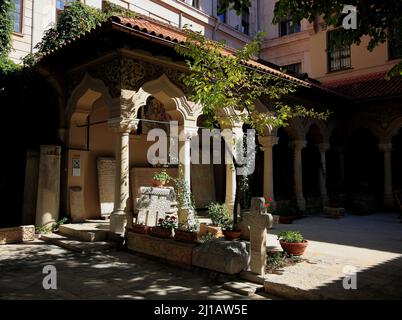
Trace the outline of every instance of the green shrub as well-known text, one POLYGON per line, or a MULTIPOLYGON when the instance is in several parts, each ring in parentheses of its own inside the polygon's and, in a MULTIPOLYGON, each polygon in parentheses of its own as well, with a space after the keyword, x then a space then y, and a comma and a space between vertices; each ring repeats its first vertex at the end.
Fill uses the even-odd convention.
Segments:
POLYGON ((213 225, 217 226, 222 227, 227 225, 230 219, 229 217, 229 213, 227 208, 224 203, 222 204, 214 202, 208 206, 208 216, 212 221, 213 225))
POLYGON ((279 241, 290 243, 299 243, 303 242, 304 239, 302 235, 299 231, 282 231, 277 235, 279 241))

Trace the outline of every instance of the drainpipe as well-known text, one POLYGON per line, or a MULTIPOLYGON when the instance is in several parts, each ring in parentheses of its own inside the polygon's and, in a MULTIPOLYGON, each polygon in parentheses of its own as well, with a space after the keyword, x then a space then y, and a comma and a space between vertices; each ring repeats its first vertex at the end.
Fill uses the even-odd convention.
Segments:
POLYGON ((258 33, 261 29, 260 22, 260 0, 257 0, 257 12, 256 17, 257 31, 258 33))
POLYGON ((34 20, 35 10, 35 5, 36 1, 34 0, 32 0, 32 10, 31 27, 31 40, 30 51, 31 55, 33 52, 34 42, 33 44, 34 38, 34 26, 35 18, 34 20))
POLYGON ((182 28, 182 22, 183 14, 180 10, 179 15, 179 28, 182 28))

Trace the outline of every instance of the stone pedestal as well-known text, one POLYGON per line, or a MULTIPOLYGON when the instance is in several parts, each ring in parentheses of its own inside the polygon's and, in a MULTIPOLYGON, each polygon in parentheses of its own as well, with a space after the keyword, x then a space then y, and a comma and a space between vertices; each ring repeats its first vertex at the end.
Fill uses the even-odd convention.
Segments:
POLYGON ((0 231, 0 244, 4 244, 19 243, 27 241, 33 241, 35 238, 35 226, 31 225, 23 225, 25 226, 21 226, 10 228, 1 228, 0 231))
POLYGON ((40 148, 40 162, 39 167, 38 190, 37 196, 36 217, 35 225, 39 227, 46 225, 50 225, 58 220, 59 214, 60 188, 60 170, 61 146, 54 146, 42 145, 40 148))

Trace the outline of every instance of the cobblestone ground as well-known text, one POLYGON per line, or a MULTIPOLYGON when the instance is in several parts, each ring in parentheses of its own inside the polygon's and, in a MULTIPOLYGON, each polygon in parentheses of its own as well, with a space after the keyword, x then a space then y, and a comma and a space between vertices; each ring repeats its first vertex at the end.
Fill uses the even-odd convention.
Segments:
MULTIPOLYGON (((0 299, 181 299, 245 299, 245 297, 223 289, 205 275, 192 271, 170 266, 123 251, 115 251, 87 254, 78 254, 38 240, 33 243, 13 245, 0 245, 0 299), (43 267, 50 264, 57 268, 57 290, 43 290, 42 282, 46 274, 42 273, 43 267)), ((255 294, 251 299, 264 299, 266 298, 255 294)))

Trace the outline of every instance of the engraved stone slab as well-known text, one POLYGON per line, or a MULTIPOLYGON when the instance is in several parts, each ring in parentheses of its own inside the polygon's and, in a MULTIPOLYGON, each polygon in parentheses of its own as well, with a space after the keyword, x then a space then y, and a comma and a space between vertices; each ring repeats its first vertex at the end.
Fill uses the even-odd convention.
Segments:
POLYGON ((115 162, 114 158, 106 158, 102 157, 97 159, 98 183, 99 196, 100 206, 101 215, 110 215, 114 208, 115 179, 115 162))
POLYGON ((26 241, 33 241, 35 238, 35 226, 33 225, 25 225, 27 226, 22 226, 10 228, 4 228, 0 229, 0 244, 19 243, 26 241))
POLYGON ((73 222, 81 222, 85 220, 84 196, 84 195, 81 187, 72 187, 69 189, 70 209, 71 217, 73 222))
POLYGON ((198 208, 206 208, 211 202, 215 202, 216 200, 215 185, 213 163, 209 164, 191 164, 191 177, 192 193, 196 204, 198 208))
POLYGON ((140 187, 137 193, 139 196, 136 200, 135 211, 137 218, 136 222, 142 224, 149 226, 153 226, 157 225, 158 219, 163 218, 167 215, 177 215, 177 208, 176 197, 175 192, 173 187, 155 188, 157 187, 140 187))

